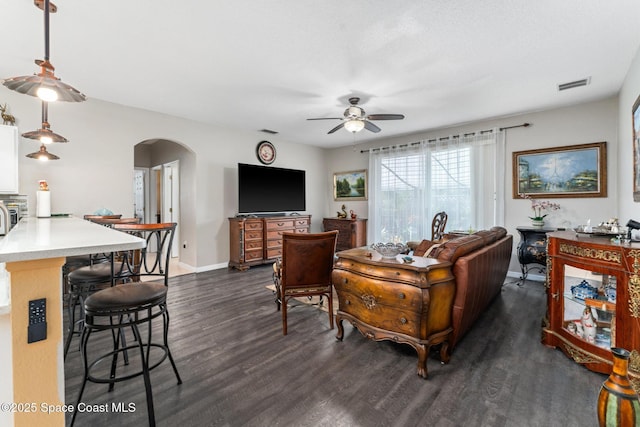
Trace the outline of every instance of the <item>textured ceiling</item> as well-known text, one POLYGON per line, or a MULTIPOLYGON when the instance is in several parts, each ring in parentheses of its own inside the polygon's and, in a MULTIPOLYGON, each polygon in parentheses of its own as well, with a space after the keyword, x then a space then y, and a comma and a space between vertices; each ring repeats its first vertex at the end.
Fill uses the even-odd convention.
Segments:
MULTIPOLYGON (((285 140, 324 147, 353 144, 353 136, 344 130, 326 135, 339 121, 306 121, 316 117, 341 117, 351 95, 359 96, 367 114, 400 113, 407 117, 401 121, 375 121, 382 130, 378 135, 364 130, 354 137, 360 142, 468 122, 596 100, 617 93, 640 43, 640 1, 636 0, 525 0, 409 0, 405 1, 371 0, 239 0, 235 1, 99 0, 57 0, 58 13, 51 15, 51 59, 58 77, 85 93, 88 97, 250 131, 273 129, 285 140), (592 77, 589 86, 558 92, 557 84, 592 77)), ((33 59, 44 57, 43 14, 30 0, 0 0, 0 25, 5 42, 0 44, 0 79, 37 72, 33 59)))

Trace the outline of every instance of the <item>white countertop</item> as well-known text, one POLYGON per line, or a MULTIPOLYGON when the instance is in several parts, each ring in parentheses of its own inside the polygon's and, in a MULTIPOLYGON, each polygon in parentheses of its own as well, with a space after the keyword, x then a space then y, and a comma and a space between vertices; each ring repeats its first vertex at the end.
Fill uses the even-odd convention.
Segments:
POLYGON ((146 246, 145 240, 86 220, 72 217, 62 217, 42 218, 28 217, 22 219, 9 233, 0 240, 0 263, 4 262, 21 261, 98 253, 141 248, 146 246))

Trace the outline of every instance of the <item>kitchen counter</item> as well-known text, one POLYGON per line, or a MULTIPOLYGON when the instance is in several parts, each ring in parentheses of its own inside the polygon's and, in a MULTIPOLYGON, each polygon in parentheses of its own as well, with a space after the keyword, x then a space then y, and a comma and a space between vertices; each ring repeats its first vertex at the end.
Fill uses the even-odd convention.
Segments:
POLYGON ((61 270, 67 256, 143 248, 146 244, 143 239, 74 217, 35 218, 29 217, 22 219, 9 233, 0 240, 0 264, 4 263, 9 274, 10 300, 7 314, 0 314, 0 372, 3 381, 0 387, 0 402, 16 403, 16 411, 0 411, 0 426, 64 426, 65 411, 44 412, 47 407, 62 408, 65 402, 64 383, 62 300, 62 277, 61 270), (29 302, 38 299, 46 299, 46 339, 28 344, 27 335, 29 324, 29 302), (28 411, 19 410, 20 406, 29 403, 28 411))
POLYGON ((4 238, 0 239, 0 262, 21 261, 106 252, 118 250, 134 249, 144 247, 144 240, 85 220, 73 217, 43 218, 28 217, 22 219, 4 238))

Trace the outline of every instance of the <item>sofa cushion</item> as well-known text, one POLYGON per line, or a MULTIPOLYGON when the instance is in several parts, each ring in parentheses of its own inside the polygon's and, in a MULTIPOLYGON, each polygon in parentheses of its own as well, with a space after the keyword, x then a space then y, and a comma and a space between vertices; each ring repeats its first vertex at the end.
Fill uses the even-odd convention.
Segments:
POLYGON ((482 237, 474 235, 468 235, 451 240, 443 244, 433 251, 431 256, 442 261, 449 261, 453 263, 460 257, 465 255, 485 245, 482 237))
POLYGON ((488 245, 496 241, 497 239, 497 234, 495 231, 487 230, 482 230, 477 232, 473 234, 482 237, 484 242, 484 245, 488 245))
POLYGON ((507 231, 506 228, 499 226, 495 226, 491 228, 490 231, 494 231, 496 234, 496 240, 497 240, 501 239, 507 235, 507 231))
POLYGON ((430 240, 424 239, 413 249, 413 255, 416 256, 424 256, 427 251, 436 243, 430 240))

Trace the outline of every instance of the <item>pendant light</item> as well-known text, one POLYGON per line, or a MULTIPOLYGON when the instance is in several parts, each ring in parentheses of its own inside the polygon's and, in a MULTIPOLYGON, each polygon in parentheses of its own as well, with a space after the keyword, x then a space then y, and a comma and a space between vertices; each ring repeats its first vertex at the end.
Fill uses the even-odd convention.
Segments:
POLYGON ((22 136, 29 139, 39 140, 44 144, 49 144, 54 142, 59 143, 65 143, 69 141, 66 138, 50 130, 50 125, 48 122, 48 103, 42 100, 42 125, 41 129, 34 131, 23 133, 22 136))
POLYGON ((59 157, 55 155, 48 152, 45 145, 43 143, 40 147, 39 151, 32 153, 26 155, 26 157, 43 161, 53 160, 57 160, 60 158, 59 157))
POLYGON ((8 78, 2 81, 3 85, 10 89, 20 93, 38 97, 45 101, 50 102, 58 100, 62 101, 75 102, 86 101, 86 96, 76 89, 57 78, 54 73, 55 68, 49 60, 49 14, 57 12, 57 7, 48 0, 34 0, 35 5, 44 11, 45 53, 44 60, 35 60, 36 64, 41 67, 40 73, 28 76, 23 76, 8 78))

